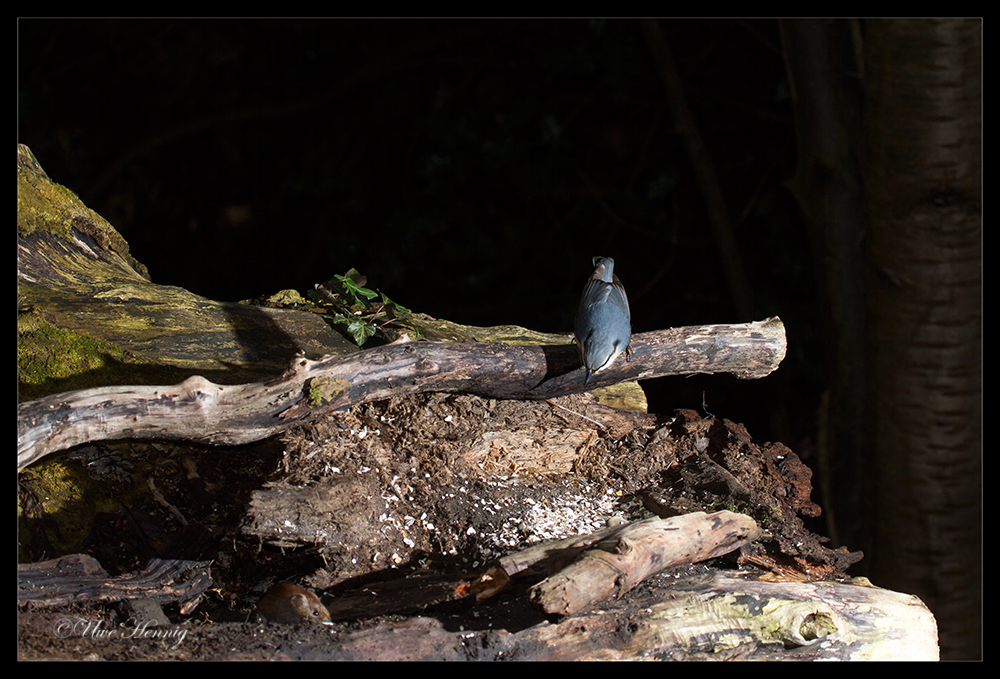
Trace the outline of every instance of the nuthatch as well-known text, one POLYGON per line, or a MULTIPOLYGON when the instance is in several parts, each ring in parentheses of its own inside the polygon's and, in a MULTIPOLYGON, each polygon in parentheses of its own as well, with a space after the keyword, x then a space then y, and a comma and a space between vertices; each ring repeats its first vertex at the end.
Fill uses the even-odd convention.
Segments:
POLYGON ((631 334, 630 311, 625 291, 617 276, 613 273, 614 259, 596 256, 593 261, 595 269, 585 286, 576 317, 574 331, 582 365, 586 370, 585 385, 589 384, 592 375, 607 368, 621 352, 629 350, 631 334))

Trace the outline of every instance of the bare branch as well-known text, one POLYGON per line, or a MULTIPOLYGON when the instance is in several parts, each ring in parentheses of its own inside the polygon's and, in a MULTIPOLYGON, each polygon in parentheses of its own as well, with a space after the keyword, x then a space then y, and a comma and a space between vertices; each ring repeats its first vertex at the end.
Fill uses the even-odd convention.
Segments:
MULTIPOLYGON (((161 438, 213 444, 242 444, 264 439, 321 413, 398 395, 435 391, 471 393, 489 398, 541 400, 586 390, 575 346, 527 346, 479 343, 408 342, 313 361, 299 356, 284 374, 270 382, 220 386, 196 375, 175 386, 124 386, 95 388, 54 395, 18 405, 18 470, 51 453, 87 442, 131 438, 161 438)), ((785 327, 777 317, 750 324, 695 326, 646 333, 633 337, 631 357, 594 376, 589 389, 626 381, 685 374, 728 372, 744 378, 761 378, 776 369, 785 354, 785 327)))

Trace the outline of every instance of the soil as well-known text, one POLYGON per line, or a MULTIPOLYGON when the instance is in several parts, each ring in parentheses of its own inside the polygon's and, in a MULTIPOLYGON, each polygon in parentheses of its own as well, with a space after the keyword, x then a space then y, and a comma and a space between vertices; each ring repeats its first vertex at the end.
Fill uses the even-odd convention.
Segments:
MULTIPOLYGON (((741 425, 684 411, 662 416, 611 409, 584 394, 540 402, 492 401, 468 395, 425 394, 362 405, 291 432, 268 444, 229 450, 195 449, 148 443, 88 452, 114 461, 86 466, 106 475, 95 480, 96 486, 120 499, 121 509, 96 515, 85 549, 113 575, 140 569, 149 557, 210 561, 213 584, 196 604, 163 606, 170 625, 142 627, 116 604, 48 608, 22 606, 19 611, 18 657, 22 659, 120 659, 293 658, 312 641, 352 639, 385 625, 413 630, 433 618, 436 630, 475 630, 511 634, 547 620, 523 596, 530 583, 514 580, 498 594, 476 605, 469 586, 501 556, 546 541, 593 532, 616 522, 726 508, 753 517, 765 535, 732 558, 682 568, 649 581, 649 587, 707 568, 754 569, 802 580, 840 577, 862 555, 828 548, 802 521, 821 512, 811 500, 811 473, 793 452, 779 443, 755 444, 741 425), (253 603, 275 581, 290 581, 315 591, 331 611, 335 625, 295 627, 258 622, 253 603)), ((22 561, 51 558, 55 530, 41 503, 38 522, 22 530, 22 561)), ((32 476, 22 478, 22 494, 32 492, 32 476)), ((470 651, 441 650, 445 657, 470 651)))

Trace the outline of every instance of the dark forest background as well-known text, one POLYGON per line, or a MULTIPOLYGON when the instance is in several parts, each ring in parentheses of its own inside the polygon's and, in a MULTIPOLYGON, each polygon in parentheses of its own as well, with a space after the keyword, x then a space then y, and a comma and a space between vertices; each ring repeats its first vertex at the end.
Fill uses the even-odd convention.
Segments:
MULTIPOLYGON (((629 20, 20 20, 18 26, 18 142, 28 145, 51 178, 68 187, 117 228, 157 283, 180 286, 215 300, 238 301, 290 288, 303 292, 353 267, 395 301, 434 316, 472 325, 514 324, 546 332, 570 332, 578 298, 594 255, 612 256, 630 298, 635 333, 688 324, 747 322, 778 314, 787 326, 788 356, 776 374, 755 382, 713 375, 643 382, 653 413, 706 406, 713 415, 744 423, 756 441, 780 440, 812 466, 826 369, 820 281, 803 214, 791 189, 797 161, 795 114, 779 22, 772 20, 665 20, 657 22, 680 80, 669 96, 682 97, 705 148, 696 165, 712 170, 722 195, 707 199, 664 85, 662 64, 640 22, 629 20), (733 260, 721 251, 711 214, 721 211, 727 218, 745 289, 733 293, 733 260)), ((826 507, 818 478, 813 498, 826 507)))

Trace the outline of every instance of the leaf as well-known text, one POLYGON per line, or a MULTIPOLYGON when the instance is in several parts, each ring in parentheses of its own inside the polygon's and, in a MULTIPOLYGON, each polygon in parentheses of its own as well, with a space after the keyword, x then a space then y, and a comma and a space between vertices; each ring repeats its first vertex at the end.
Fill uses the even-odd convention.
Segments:
POLYGON ((384 326, 394 323, 412 329, 417 336, 426 336, 426 331, 407 320, 410 310, 394 302, 383 293, 365 287, 367 279, 353 268, 343 275, 338 274, 324 284, 317 284, 314 290, 308 292, 309 297, 332 308, 336 312, 330 319, 340 325, 346 326, 346 330, 360 347, 384 326), (379 297, 381 302, 370 302, 379 297))
POLYGON ((367 308, 367 304, 361 301, 361 297, 367 300, 373 299, 378 296, 378 293, 365 287, 366 278, 360 274, 357 270, 352 268, 344 276, 338 275, 334 277, 340 282, 339 287, 347 294, 354 298, 358 303, 367 308))
POLYGON ((348 331, 352 336, 360 348, 366 341, 374 335, 376 330, 375 326, 360 319, 356 319, 348 325, 348 331))
POLYGON ((387 316, 393 319, 398 319, 404 317, 410 313, 408 309, 392 301, 383 293, 379 291, 382 300, 383 308, 387 316))
POLYGON ((335 323, 345 326, 348 333, 359 347, 363 345, 367 340, 375 334, 376 330, 374 325, 360 317, 347 317, 342 315, 338 315, 331 318, 335 323))
POLYGON ((352 267, 349 271, 345 273, 343 279, 349 279, 358 286, 362 287, 366 285, 367 281, 366 277, 352 267))

